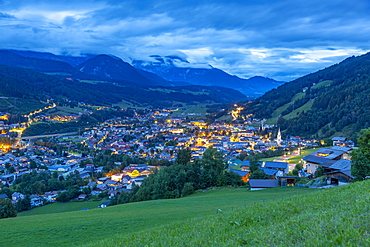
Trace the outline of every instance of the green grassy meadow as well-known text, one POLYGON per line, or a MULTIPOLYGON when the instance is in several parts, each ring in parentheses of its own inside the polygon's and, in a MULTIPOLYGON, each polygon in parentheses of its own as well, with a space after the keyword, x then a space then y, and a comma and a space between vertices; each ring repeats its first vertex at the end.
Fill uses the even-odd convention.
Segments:
MULTIPOLYGON (((308 149, 303 150, 301 151, 301 155, 296 156, 288 158, 285 162, 287 162, 291 164, 296 164, 300 162, 302 158, 322 148, 321 146, 320 148, 308 149)), ((261 159, 262 162, 269 161, 273 161, 277 159, 283 158, 285 156, 277 156, 273 157, 265 158, 261 159)))
POLYGON ((307 102, 307 103, 300 107, 296 109, 290 113, 284 116, 284 118, 288 120, 293 118, 298 117, 296 116, 302 112, 307 111, 311 109, 314 102, 314 100, 311 100, 307 102))
POLYGON ((34 209, 18 213, 18 217, 26 216, 39 215, 47 214, 60 213, 76 211, 78 211, 86 209, 93 209, 98 207, 102 202, 103 201, 75 201, 77 202, 65 203, 58 203, 58 202, 50 204, 45 206, 34 208, 34 209))
POLYGON ((314 89, 318 89, 323 87, 327 87, 331 85, 333 81, 331 80, 327 80, 320 82, 310 88, 314 89))
POLYGON ((295 164, 299 163, 303 157, 304 157, 315 152, 320 149, 322 148, 320 147, 321 148, 307 149, 301 151, 301 155, 292 157, 288 159, 288 163, 295 164))
POLYGON ((178 111, 176 111, 172 112, 170 116, 173 117, 187 116, 187 114, 195 113, 196 114, 200 114, 203 116, 205 115, 207 111, 207 106, 210 104, 206 104, 206 103, 194 105, 182 103, 183 106, 178 108, 178 111), (185 115, 182 115, 183 114, 185 115))
POLYGON ((198 217, 183 221, 176 221, 170 224, 157 227, 149 231, 143 231, 128 235, 123 233, 87 246, 127 246, 127 243, 132 243, 136 246, 224 246, 228 247, 241 246, 370 246, 370 180, 336 188, 321 190, 312 193, 285 198, 281 198, 273 201, 250 204, 246 207, 235 210, 223 210, 218 213, 203 217, 198 217))
POLYGON ((36 211, 29 216, 25 213, 21 216, 14 218, 0 219, 0 226, 2 233, 2 245, 7 246, 79 246, 109 239, 115 236, 131 238, 129 237, 139 232, 151 232, 153 228, 157 228, 169 224, 180 223, 193 218, 199 218, 215 215, 218 209, 227 212, 247 207, 252 208, 255 203, 265 202, 307 193, 312 192, 311 190, 296 188, 278 188, 261 191, 248 192, 247 188, 220 188, 198 193, 184 198, 149 201, 113 206, 101 209, 93 209, 84 211, 80 211, 53 213, 53 208, 47 209, 48 213, 43 214, 36 211))
MULTIPOLYGON (((266 121, 266 124, 276 124, 279 117, 283 111, 284 111, 296 101, 306 96, 306 92, 298 92, 291 100, 291 101, 284 105, 278 108, 272 113, 272 117, 266 121)), ((295 117, 300 113, 304 111, 307 111, 311 109, 314 101, 312 100, 302 106, 296 109, 290 113, 286 115, 282 116, 286 119, 291 119, 295 117)), ((321 82, 320 82, 313 86, 312 85, 312 89, 317 89, 330 86, 333 82, 330 80, 326 80, 321 82)))
MULTIPOLYGON (((284 111, 296 101, 306 96, 306 93, 304 92, 299 92, 293 97, 291 101, 284 105, 278 108, 272 113, 272 117, 266 121, 266 124, 276 124, 279 117, 283 111, 284 111)), ((307 111, 307 110, 311 109, 313 102, 309 102, 297 109, 291 113, 284 116, 284 118, 289 119, 294 117, 299 113, 303 111, 307 111)))

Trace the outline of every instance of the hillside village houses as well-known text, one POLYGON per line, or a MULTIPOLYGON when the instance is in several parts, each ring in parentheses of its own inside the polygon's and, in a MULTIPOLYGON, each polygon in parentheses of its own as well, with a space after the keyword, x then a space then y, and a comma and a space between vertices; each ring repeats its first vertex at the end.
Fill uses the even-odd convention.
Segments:
MULTIPOLYGON (((168 161, 174 161, 178 150, 189 147, 193 159, 201 158, 206 148, 213 147, 225 154, 225 158, 231 164, 240 153, 263 152, 281 147, 286 149, 301 147, 317 147, 318 143, 311 140, 304 140, 298 137, 288 137, 284 140, 273 140, 272 131, 268 129, 264 130, 264 135, 259 135, 260 128, 250 126, 250 121, 236 121, 230 124, 219 121, 209 125, 204 120, 196 120, 190 121, 185 117, 168 118, 168 111, 150 111, 147 115, 137 116, 130 118, 114 118, 106 121, 100 125, 74 136, 58 136, 49 140, 64 148, 67 155, 61 156, 53 149, 33 144, 31 141, 26 140, 22 141, 21 153, 14 150, 10 152, 3 152, 0 158, 0 180, 2 184, 12 185, 17 178, 34 170, 38 172, 45 170, 54 173, 58 173, 64 177, 77 173, 84 179, 91 179, 91 173, 101 173, 104 167, 97 167, 93 164, 88 164, 84 167, 80 167, 81 162, 93 158, 88 155, 84 156, 75 152, 68 152, 77 149, 77 142, 82 144, 87 148, 94 151, 109 150, 115 154, 123 154, 148 159, 158 159, 168 161), (37 168, 31 167, 31 163, 37 163, 37 168), (9 166, 14 170, 10 172, 9 166)), ((88 187, 92 189, 92 195, 97 195, 107 190, 111 196, 120 192, 115 191, 131 189, 133 185, 140 185, 145 177, 149 176, 156 169, 161 168, 142 164, 130 164, 117 174, 108 174, 93 181, 88 182, 88 187)), ((348 169, 343 162, 335 164, 325 161, 332 160, 338 161, 347 157, 351 143, 343 139, 338 139, 335 148, 325 151, 330 154, 325 159, 323 151, 315 153, 323 159, 305 158, 307 172, 313 173, 319 164, 325 167, 326 171, 334 177, 341 171, 346 177, 348 169)), ((285 162, 264 162, 260 168, 273 179, 285 176, 295 167, 285 162)), ((248 181, 249 171, 245 160, 240 169, 233 169, 241 176, 244 181, 248 181)), ((51 191, 41 195, 37 195, 48 201, 55 201, 58 191, 51 191)), ((34 197, 34 205, 40 205, 39 198, 34 197)), ((121 165, 118 161, 117 167, 121 165)))
MULTIPOLYGON (((318 167, 322 167, 325 175, 327 176, 326 184, 331 185, 335 185, 348 183, 354 178, 351 173, 351 160, 350 152, 355 148, 353 142, 341 137, 333 137, 333 147, 320 149, 313 153, 304 157, 303 159, 303 170, 299 172, 299 176, 311 176, 317 171, 318 167)), ((261 162, 261 170, 271 178, 269 179, 249 179, 250 171, 250 163, 248 160, 244 161, 236 160, 230 160, 228 164, 235 165, 239 165, 241 170, 231 169, 231 171, 240 175, 244 181, 250 182, 251 189, 254 190, 275 187, 279 186, 294 185, 296 178, 293 176, 288 176, 295 164, 291 165, 285 162, 270 162, 272 161, 261 162), (280 182, 280 183, 269 181, 273 179, 280 182)))

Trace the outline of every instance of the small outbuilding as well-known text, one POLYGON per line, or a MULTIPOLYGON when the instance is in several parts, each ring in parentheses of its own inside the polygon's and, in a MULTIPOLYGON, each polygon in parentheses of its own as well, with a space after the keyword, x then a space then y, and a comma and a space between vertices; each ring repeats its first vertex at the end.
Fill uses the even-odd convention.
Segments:
POLYGON ((270 188, 279 187, 278 180, 274 179, 249 179, 250 189, 252 191, 265 189, 270 188))

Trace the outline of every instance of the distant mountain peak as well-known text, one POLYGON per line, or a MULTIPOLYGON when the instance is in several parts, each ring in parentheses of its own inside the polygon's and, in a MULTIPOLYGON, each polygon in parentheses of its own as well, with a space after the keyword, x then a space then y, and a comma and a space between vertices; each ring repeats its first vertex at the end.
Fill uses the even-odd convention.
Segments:
POLYGON ((258 96, 282 84, 270 78, 266 78, 261 76, 255 76, 249 79, 243 79, 233 75, 231 75, 222 70, 209 65, 205 67, 204 65, 200 66, 189 63, 188 61, 177 56, 167 56, 151 55, 152 61, 134 60, 132 63, 135 68, 153 73, 169 81, 181 81, 197 85, 210 86, 218 86, 230 88, 238 90, 246 95, 253 96, 258 96))
POLYGON ((101 54, 103 55, 98 55, 86 61, 78 66, 78 68, 81 72, 92 75, 97 76, 102 79, 109 80, 128 81, 148 85, 152 84, 152 82, 141 74, 136 69, 126 62, 119 58, 111 55, 101 54))

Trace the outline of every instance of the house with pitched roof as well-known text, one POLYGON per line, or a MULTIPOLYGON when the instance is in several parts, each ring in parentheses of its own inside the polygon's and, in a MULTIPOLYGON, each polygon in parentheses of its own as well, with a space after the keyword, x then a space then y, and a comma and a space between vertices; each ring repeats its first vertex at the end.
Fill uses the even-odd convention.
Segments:
POLYGON ((244 181, 242 182, 248 182, 250 174, 250 172, 248 171, 243 171, 235 169, 230 169, 230 172, 233 172, 237 174, 242 178, 240 179, 244 181))
POLYGON ((277 179, 279 177, 284 175, 283 171, 276 169, 267 168, 263 167, 260 167, 261 171, 262 169, 266 175, 270 176, 270 179, 277 179))
POLYGON ((319 166, 323 166, 323 167, 332 165, 333 164, 337 161, 341 159, 349 159, 349 153, 354 149, 352 148, 351 148, 335 146, 331 148, 323 148, 303 158, 304 163, 304 167, 306 167, 307 171, 307 172, 312 174, 316 171, 319 166))
POLYGON ((351 160, 345 159, 341 159, 337 161, 335 161, 329 165, 324 164, 322 165, 324 169, 325 174, 328 176, 328 180, 329 184, 339 184, 340 182, 345 183, 351 182, 354 178, 351 173, 351 160))
POLYGON ((263 163, 262 166, 264 168, 272 169, 282 171, 284 175, 289 173, 289 164, 285 162, 283 162, 267 161, 263 163))

